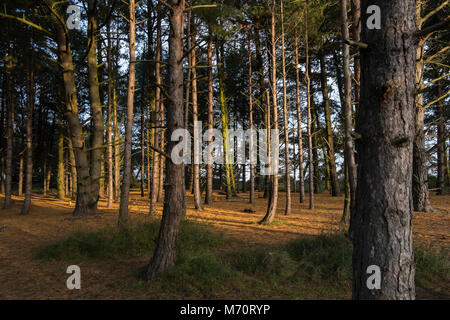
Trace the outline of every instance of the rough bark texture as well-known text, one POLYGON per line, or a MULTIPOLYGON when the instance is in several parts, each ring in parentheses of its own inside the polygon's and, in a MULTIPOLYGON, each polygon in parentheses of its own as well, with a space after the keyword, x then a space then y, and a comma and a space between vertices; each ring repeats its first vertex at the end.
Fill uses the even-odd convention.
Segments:
MULTIPOLYGON (((186 209, 185 203, 184 168, 184 164, 175 164, 170 159, 166 159, 166 177, 164 207, 160 230, 155 251, 147 269, 147 279, 151 280, 155 277, 164 272, 174 264, 176 255, 176 241, 186 209)), ((167 150, 168 154, 171 154, 173 147, 178 143, 170 140, 172 132, 177 129, 184 127, 183 84, 183 41, 184 25, 183 12, 185 8, 185 0, 180 0, 176 3, 170 2, 172 8, 169 14, 170 23, 169 50, 169 96, 167 108, 167 131, 166 136, 168 139, 167 150)))
MULTIPOLYGON (((385 1, 363 0, 361 8, 364 13, 368 6, 375 4, 381 8, 382 30, 369 30, 363 25, 362 41, 370 47, 361 53, 361 102, 356 131, 362 135, 357 141, 358 163, 358 182, 355 214, 353 218, 353 299, 415 299, 414 278, 415 273, 412 238, 412 153, 414 134, 414 108, 415 40, 413 35, 416 30, 415 17, 415 1, 403 1, 399 0, 385 1), (367 269, 371 265, 379 266, 381 273, 381 284, 380 289, 369 290, 366 284, 368 278, 367 269)), ((342 14, 346 13, 346 0, 342 0, 342 14)), ((363 15, 364 22, 368 16, 363 15)))

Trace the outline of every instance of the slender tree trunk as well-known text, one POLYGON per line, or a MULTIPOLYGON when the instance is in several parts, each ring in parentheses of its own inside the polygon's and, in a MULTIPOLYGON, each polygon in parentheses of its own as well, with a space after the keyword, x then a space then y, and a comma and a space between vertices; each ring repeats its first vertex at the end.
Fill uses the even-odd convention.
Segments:
POLYGON ((322 50, 320 53, 321 77, 323 98, 323 102, 325 115, 327 136, 327 147, 329 163, 330 168, 331 192, 332 196, 340 196, 340 191, 339 182, 337 176, 335 159, 334 148, 334 143, 332 127, 331 118, 330 102, 329 97, 327 79, 326 69, 325 64, 325 58, 322 50))
MULTIPOLYGON (((352 136, 353 123, 352 118, 351 78, 350 67, 350 50, 349 45, 343 43, 343 60, 344 82, 344 89, 345 103, 344 112, 345 142, 344 150, 345 154, 345 159, 348 170, 348 178, 350 186, 350 216, 352 217, 354 212, 356 197, 355 199, 357 182, 356 171, 357 170, 354 153, 354 144, 352 136)), ((346 1, 341 3, 341 31, 343 39, 349 39, 349 34, 347 18, 347 0, 340 0, 342 1, 346 1)), ((353 217, 350 221, 350 236, 352 233, 351 226, 353 217)))
POLYGON ((118 122, 117 101, 117 91, 115 82, 114 80, 113 91, 113 129, 114 137, 113 141, 114 145, 114 188, 115 186, 114 194, 114 198, 117 202, 119 197, 120 191, 120 183, 121 179, 120 174, 120 139, 118 122))
POLYGON ((141 129, 141 178, 140 189, 141 193, 141 197, 145 197, 145 131, 145 106, 144 101, 141 101, 141 121, 140 123, 141 129))
POLYGON ((107 185, 107 208, 111 208, 112 206, 114 196, 113 183, 113 153, 112 126, 112 108, 114 103, 113 100, 113 87, 114 83, 113 78, 113 70, 111 52, 112 50, 111 45, 110 24, 108 21, 107 28, 107 55, 108 89, 107 121, 106 127, 107 131, 107 168, 108 172, 107 185))
POLYGON ((307 123, 308 145, 308 150, 309 172, 309 209, 312 210, 314 209, 314 170, 313 151, 313 147, 311 122, 311 88, 310 73, 309 48, 308 25, 307 8, 305 11, 305 25, 306 23, 305 32, 305 45, 306 67, 305 78, 307 93, 307 123))
POLYGON ((285 211, 285 215, 289 215, 291 212, 291 194, 290 171, 290 157, 289 134, 289 130, 288 126, 289 122, 289 115, 287 103, 287 94, 286 73, 285 44, 284 23, 284 19, 283 0, 280 1, 281 8, 281 24, 282 32, 281 36, 282 44, 282 61, 283 83, 283 114, 284 124, 285 146, 285 174, 286 194, 285 211))
POLYGON ((125 132, 124 157, 123 168, 123 175, 119 213, 118 224, 120 228, 127 228, 129 224, 128 206, 129 200, 129 195, 132 172, 131 158, 132 146, 133 110, 134 106, 135 78, 135 0, 130 0, 129 3, 129 72, 127 100, 127 112, 125 132))
MULTIPOLYGON (((194 128, 194 142, 193 146, 194 154, 193 173, 194 183, 194 204, 196 210, 203 211, 203 207, 201 199, 200 180, 200 168, 199 164, 201 157, 201 148, 200 141, 198 141, 197 137, 201 137, 202 132, 202 128, 196 128, 195 124, 198 120, 198 113, 197 90, 197 82, 196 59, 197 61, 195 45, 196 47, 196 28, 194 27, 193 31, 194 35, 192 37, 191 63, 192 89, 192 109, 194 128), (198 130, 201 132, 196 132, 198 130)), ((195 24, 195 18, 193 22, 195 24)))
MULTIPOLYGON (((185 202, 184 169, 184 163, 176 164, 169 159, 166 159, 166 179, 164 207, 160 230, 155 251, 148 267, 147 278, 151 280, 174 265, 176 254, 176 241, 186 209, 185 202)), ((169 41, 169 98, 167 109, 167 137, 170 137, 173 131, 180 128, 184 128, 183 85, 183 35, 184 31, 183 18, 183 14, 185 7, 185 1, 181 0, 176 3, 171 2, 172 8, 169 13, 170 25, 171 27, 169 41)), ((168 139, 167 151, 170 155, 173 148, 177 143, 168 139)))
POLYGON ((27 71, 27 102, 26 135, 26 162, 25 185, 25 197, 23 205, 20 214, 24 215, 28 214, 31 206, 32 177, 33 171, 33 146, 32 142, 33 138, 33 119, 35 86, 34 81, 34 75, 33 54, 31 53, 30 61, 27 71))
MULTIPOLYGON (((253 117, 253 90, 252 85, 253 87, 252 70, 252 62, 251 39, 251 30, 249 30, 248 35, 248 48, 249 70, 249 125, 251 133, 249 139, 250 161, 250 190, 249 201, 252 205, 255 201, 255 165, 256 161, 255 156, 253 152, 254 148, 254 142, 255 144, 253 133, 254 128, 253 117)), ((244 177, 245 180, 245 174, 244 177)))
POLYGON ((302 116, 301 112, 300 91, 300 74, 299 55, 299 51, 298 40, 296 36, 295 41, 295 56, 296 78, 296 100, 297 120, 298 124, 297 125, 298 143, 299 149, 299 193, 300 203, 304 203, 305 201, 304 174, 303 176, 303 148, 302 125, 302 116))
MULTIPOLYGON (((213 77, 213 38, 211 29, 209 29, 208 44, 208 130, 212 130, 214 121, 213 114, 214 100, 213 77)), ((208 152, 207 177, 206 188, 205 205, 213 205, 213 158, 211 152, 208 152)), ((208 142, 208 148, 212 143, 213 137, 208 142)))
MULTIPOLYGON (((416 48, 416 70, 415 77, 416 91, 417 93, 415 97, 415 135, 413 151, 413 200, 414 210, 417 211, 428 212, 433 210, 429 202, 428 180, 427 159, 428 157, 425 150, 424 114, 425 110, 423 104, 423 94, 420 92, 423 87, 424 59, 425 39, 420 39, 416 48)), ((416 1, 416 21, 419 31, 422 27, 421 7, 422 5, 421 1, 416 1)))
POLYGON ((70 136, 68 140, 69 154, 70 161, 71 177, 71 182, 72 186, 71 188, 72 194, 72 198, 76 200, 77 188, 77 170, 76 165, 74 152, 71 139, 70 136))
POLYGON ((4 209, 9 209, 11 206, 12 179, 12 166, 13 148, 14 132, 13 134, 14 118, 14 101, 12 83, 12 77, 10 71, 6 76, 8 77, 7 90, 8 100, 7 107, 7 117, 6 140, 6 151, 5 186, 5 194, 4 209))
MULTIPOLYGON (((164 159, 162 155, 160 157, 160 161, 158 179, 158 183, 157 202, 159 202, 163 201, 164 181, 164 159)), ((160 122, 162 127, 166 126, 165 125, 165 117, 164 98, 165 97, 161 96, 161 101, 160 112, 161 120, 160 122)), ((162 151, 165 151, 165 135, 164 130, 161 130, 160 135, 160 147, 162 151)))
MULTIPOLYGON (((437 168, 437 189, 438 187, 437 195, 444 195, 446 192, 445 186, 446 178, 445 180, 446 170, 446 148, 447 150, 446 141, 446 123, 445 118, 443 101, 441 100, 437 103, 436 110, 438 121, 437 128, 438 126, 438 136, 437 161, 438 159, 437 168)), ((442 85, 440 80, 437 85, 437 95, 438 97, 442 96, 442 85)))
POLYGON ((18 189, 18 193, 17 191, 18 196, 22 196, 23 194, 23 170, 24 160, 23 151, 20 155, 19 160, 19 172, 18 189))
MULTIPOLYGON (((162 83, 161 76, 161 67, 160 60, 162 59, 161 30, 161 14, 162 13, 158 12, 157 25, 157 35, 156 58, 155 70, 156 84, 155 100, 156 99, 154 114, 154 126, 156 127, 160 126, 161 122, 157 120, 159 116, 160 119, 161 112, 162 100, 161 87, 162 83)), ((150 193, 150 204, 149 213, 152 215, 156 213, 156 204, 158 199, 159 181, 159 165, 162 159, 162 158, 154 149, 153 154, 152 179, 152 183, 150 193)), ((160 146, 160 135, 159 133, 160 129, 154 129, 154 135, 153 137, 154 147, 157 148, 160 146)))
MULTIPOLYGON (((272 4, 271 13, 271 36, 272 48, 271 52, 272 60, 272 99, 273 121, 273 126, 274 130, 278 130, 278 117, 277 94, 277 85, 276 62, 276 40, 275 30, 276 22, 275 18, 276 2, 277 1, 273 0, 272 4)), ((268 224, 272 222, 276 214, 278 198, 278 166, 274 163, 270 163, 271 166, 275 167, 275 172, 273 176, 271 176, 271 187, 266 215, 263 218, 259 223, 262 224, 268 224)), ((268 144, 268 151, 269 149, 271 139, 269 139, 268 144)), ((272 153, 268 152, 269 159, 271 158, 271 154, 272 153)), ((275 152, 272 149, 271 152, 275 152)), ((270 131, 270 128, 267 129, 270 131)))
MULTIPOLYGON (((362 0, 362 12, 366 12, 368 6, 376 3, 381 9, 383 30, 369 30, 364 27, 362 33, 362 41, 370 47, 361 53, 361 102, 356 131, 362 136, 357 140, 358 164, 358 182, 355 214, 352 213, 353 235, 353 299, 415 299, 414 277, 415 273, 412 234, 412 219, 413 209, 411 200, 412 168, 412 154, 414 134, 414 102, 415 88, 414 84, 415 62, 415 2, 398 0, 382 1, 362 0), (368 266, 377 266, 381 272, 379 289, 370 289, 367 284, 371 282, 368 266), (398 21, 402 21, 402 28, 396 28, 398 21)), ((343 29, 346 25, 347 0, 342 0, 341 14, 343 18, 343 29)))
POLYGON ((59 122, 59 128, 58 149, 58 160, 57 181, 57 196, 60 200, 64 199, 65 195, 64 174, 65 170, 64 165, 64 133, 63 122, 61 118, 60 118, 58 122, 59 122))

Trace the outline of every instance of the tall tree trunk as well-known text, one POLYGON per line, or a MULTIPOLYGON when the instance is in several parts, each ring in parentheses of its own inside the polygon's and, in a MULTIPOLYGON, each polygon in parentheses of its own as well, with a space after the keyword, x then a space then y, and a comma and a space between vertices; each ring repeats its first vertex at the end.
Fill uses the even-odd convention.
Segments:
MULTIPOLYGON (((208 44, 208 51, 207 55, 208 59, 208 131, 213 129, 214 116, 213 111, 214 104, 213 73, 213 37, 211 29, 209 27, 208 44)), ((205 204, 208 205, 213 205, 213 158, 211 152, 208 152, 207 177, 206 187, 205 204)), ((213 137, 208 142, 208 148, 212 143, 213 137)))
POLYGON ((6 77, 8 78, 7 85, 7 96, 8 94, 7 103, 7 119, 6 138, 6 142, 5 181, 5 194, 4 209, 9 209, 11 206, 12 179, 12 167, 13 149, 14 131, 13 133, 14 123, 14 104, 13 87, 11 71, 8 71, 6 77))
POLYGON ((93 128, 92 137, 92 143, 90 155, 90 194, 91 210, 96 210, 99 197, 100 188, 101 170, 102 156, 104 149, 104 122, 102 108, 102 103, 100 98, 97 61, 97 15, 96 0, 89 0, 88 5, 88 16, 89 50, 87 56, 88 64, 89 99, 91 106, 91 112, 93 128))
POLYGON ((310 72, 309 49, 308 25, 307 8, 305 11, 305 55, 306 59, 305 78, 307 93, 307 123, 308 145, 308 150, 309 172, 309 209, 312 210, 314 209, 314 170, 313 151, 313 147, 311 122, 311 89, 310 72))
MULTIPOLYGON (((275 18, 276 2, 277 1, 273 0, 272 4, 271 13, 271 42, 272 46, 271 50, 272 64, 272 99, 273 121, 273 129, 278 131, 278 117, 277 94, 277 85, 276 62, 276 41, 275 30, 276 22, 275 18)), ((260 222, 260 224, 268 224, 272 222, 276 214, 278 199, 278 165, 272 162, 269 164, 275 168, 275 172, 271 178, 271 187, 267 209, 266 214, 260 222)), ((270 144, 270 138, 268 141, 268 151, 270 144)), ((271 154, 272 153, 268 152, 269 159, 271 158, 271 154)), ((271 152, 275 152, 272 149, 271 152)), ((267 129, 270 131, 270 128, 267 129)))
MULTIPOLYGON (((348 178, 350 186, 350 230, 350 235, 352 234, 351 227, 353 213, 354 211, 356 198, 355 198, 357 182, 357 170, 354 153, 354 144, 352 136, 353 123, 352 116, 351 80, 350 65, 350 50, 349 45, 343 43, 343 60, 344 82, 344 92, 345 102, 344 111, 345 143, 344 150, 345 156, 345 160, 348 170, 348 178)), ((347 18, 347 0, 341 0, 341 26, 341 31, 343 39, 349 39, 349 32, 347 18)), ((343 216, 346 220, 348 216, 343 216)), ((347 223, 347 221, 343 221, 342 223, 347 223)))
MULTIPOLYGON (((161 122, 157 120, 159 116, 160 119, 161 112, 162 100, 161 87, 162 83, 161 76, 161 65, 160 60, 162 59, 161 30, 161 14, 162 13, 158 12, 157 25, 157 35, 156 58, 155 70, 156 84, 155 100, 156 99, 154 114, 154 127, 161 126, 161 122)), ((154 149, 153 154, 152 177, 152 183, 150 191, 150 203, 149 214, 154 215, 156 212, 156 204, 158 199, 159 183, 159 165, 162 161, 162 157, 154 149)), ((157 148, 160 146, 160 135, 159 133, 160 129, 155 128, 154 130, 153 139, 154 147, 157 148)))
MULTIPOLYGON (((426 153, 425 146, 424 117, 425 110, 423 104, 423 94, 420 92, 423 87, 424 59, 424 52, 426 39, 420 39, 416 48, 416 70, 415 77, 416 91, 417 93, 415 97, 415 135, 413 151, 413 200, 414 210, 417 211, 428 212, 433 210, 429 202, 428 180, 427 159, 428 157, 426 153)), ((422 4, 421 1, 416 1, 416 22, 419 31, 422 27, 421 8, 422 4)))
POLYGON ((96 210, 98 198, 92 196, 91 182, 87 152, 85 146, 85 138, 79 118, 78 106, 74 72, 74 66, 72 60, 72 55, 68 39, 66 38, 67 32, 64 26, 57 22, 56 24, 59 55, 63 71, 63 76, 66 100, 66 111, 65 113, 70 130, 71 137, 75 158, 77 169, 77 195, 75 208, 73 215, 78 216, 90 213, 96 210))
MULTIPOLYGON (((184 168, 184 163, 176 164, 169 159, 166 159, 166 175, 165 196, 163 214, 160 230, 155 251, 153 256, 148 266, 147 277, 150 280, 164 272, 174 264, 176 255, 176 241, 186 209, 185 203, 184 168)), ((169 98, 167 108, 167 135, 168 139, 167 150, 170 155, 173 148, 178 142, 171 141, 170 137, 173 131, 180 128, 184 128, 183 84, 183 36, 184 30, 183 19, 183 14, 185 7, 185 1, 181 0, 176 3, 171 2, 171 9, 169 15, 171 29, 169 39, 169 98)))
POLYGON ((113 153, 112 126, 112 121, 113 93, 113 87, 114 83, 113 78, 112 53, 110 27, 110 22, 108 22, 107 27, 107 61, 108 83, 108 94, 107 117, 106 125, 107 133, 107 168, 108 172, 107 179, 107 208, 111 208, 112 206, 114 196, 113 183, 113 153))
POLYGON ((196 123, 198 120, 197 81, 196 60, 197 60, 195 47, 196 45, 196 37, 195 18, 193 22, 194 26, 192 40, 191 60, 192 92, 192 109, 194 129, 194 136, 193 149, 194 153, 193 172, 193 176, 194 182, 193 186, 194 190, 194 205, 196 210, 203 211, 203 207, 202 203, 200 185, 200 168, 199 164, 201 157, 201 148, 200 141, 202 140, 197 138, 201 136, 202 132, 202 128, 196 128, 196 123))
POLYGON ((130 0, 129 3, 129 74, 127 100, 127 112, 125 132, 124 157, 123 166, 123 177, 121 190, 121 194, 118 223, 119 227, 123 228, 127 228, 129 223, 128 207, 130 186, 132 173, 131 157, 132 147, 132 138, 134 98, 135 86, 135 0, 130 0))
POLYGON ((289 115, 287 103, 287 94, 286 73, 285 44, 284 23, 284 19, 283 0, 281 0, 280 4, 281 8, 281 26, 282 32, 281 36, 282 44, 282 61, 283 83, 283 116, 284 124, 285 146, 285 176, 286 192, 285 211, 285 215, 289 215, 291 212, 291 194, 290 171, 290 157, 289 134, 289 130, 288 126, 289 122, 289 115))
MULTIPOLYGON (((253 87, 252 70, 252 62, 251 39, 251 31, 249 28, 248 37, 248 48, 249 70, 249 123, 250 135, 249 139, 250 161, 250 190, 249 201, 252 205, 255 200, 255 164, 256 160, 254 156, 255 156, 253 152, 254 148, 254 142, 255 144, 253 133, 254 128, 253 117, 253 90, 252 85, 253 87)), ((245 173, 244 178, 245 180, 245 173)))
MULTIPOLYGON (((382 1, 362 0, 362 12, 366 12, 368 6, 376 3, 381 9, 383 30, 370 30, 363 28, 361 40, 369 45, 368 49, 361 52, 361 102, 356 131, 362 136, 357 140, 358 164, 358 182, 355 214, 352 213, 353 235, 353 299, 415 299, 414 277, 415 273, 412 234, 412 219, 413 209, 411 200, 412 166, 412 154, 414 134, 414 102, 415 88, 414 84, 415 62, 415 1, 382 1), (369 289, 369 266, 376 266, 381 270, 380 289, 369 289), (398 21, 402 21, 402 28, 397 28, 398 21)), ((346 0, 342 0, 341 15, 346 30, 346 0)))
POLYGON ((225 171, 226 187, 226 199, 230 199, 233 194, 233 167, 230 161, 231 156, 228 151, 230 151, 228 138, 227 131, 229 127, 229 115, 226 96, 225 95, 225 78, 224 61, 225 61, 223 44, 219 44, 217 50, 218 65, 219 91, 219 98, 221 109, 222 134, 223 142, 223 154, 225 162, 224 167, 225 171))
MULTIPOLYGON (((446 192, 445 185, 446 181, 445 177, 446 173, 446 148, 447 150, 446 141, 446 121, 444 111, 444 106, 442 100, 437 103, 436 110, 437 117, 438 125, 437 123, 438 131, 438 138, 437 142, 438 146, 437 151, 437 189, 438 187, 437 194, 440 195, 444 195, 446 192)), ((442 96, 442 85, 440 80, 437 85, 437 96, 440 97, 442 96)))
POLYGON ((303 148, 302 125, 302 116, 301 112, 300 91, 300 73, 299 56, 299 52, 298 39, 296 36, 295 41, 295 56, 296 78, 296 100, 297 120, 298 124, 297 125, 298 145, 299 149, 299 193, 300 203, 304 203, 305 201, 304 174, 303 176, 303 148))
POLYGON ((114 188, 115 186, 114 194, 114 198, 116 202, 119 198, 120 190, 120 183, 121 179, 120 174, 120 143, 119 126, 118 121, 117 98, 117 93, 116 84, 114 80, 113 83, 113 123, 113 129, 114 137, 113 141, 114 147, 114 188))
POLYGON ((25 185, 25 197, 23 205, 20 214, 24 215, 28 214, 31 206, 32 179, 33 169, 33 146, 32 142, 33 138, 33 119, 35 86, 34 81, 34 67, 33 62, 34 62, 32 50, 30 50, 30 60, 31 60, 27 69, 27 99, 26 136, 26 162, 25 185))
POLYGON ((326 138, 329 163, 330 168, 331 192, 332 196, 340 196, 340 191, 339 182, 337 176, 335 159, 333 133, 332 129, 331 116, 330 103, 328 89, 326 69, 325 62, 325 57, 323 51, 320 51, 321 80, 322 86, 323 102, 325 115, 327 136, 326 138))

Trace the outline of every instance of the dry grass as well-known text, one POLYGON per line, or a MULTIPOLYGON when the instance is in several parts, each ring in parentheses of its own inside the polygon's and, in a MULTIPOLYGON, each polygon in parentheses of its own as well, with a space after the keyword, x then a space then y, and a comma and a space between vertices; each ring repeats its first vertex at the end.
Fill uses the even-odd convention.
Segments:
MULTIPOLYGON (((111 209, 107 209, 105 200, 99 202, 99 214, 82 219, 71 219, 71 212, 75 203, 69 199, 59 200, 52 196, 34 195, 31 213, 27 216, 18 216, 23 201, 23 197, 13 197, 13 209, 0 211, 0 299, 136 299, 163 298, 165 295, 151 296, 147 290, 140 288, 135 277, 136 271, 146 264, 150 257, 131 258, 114 261, 75 261, 71 263, 80 265, 82 272, 82 290, 68 291, 65 285, 67 262, 56 261, 44 262, 33 258, 42 247, 63 239, 76 232, 92 231, 116 226, 118 203, 111 209)), ((229 241, 221 250, 225 252, 240 249, 244 250, 264 246, 280 246, 305 235, 315 235, 337 231, 344 199, 322 194, 316 196, 316 209, 312 211, 308 210, 307 203, 299 204, 297 199, 298 193, 294 195, 292 214, 288 216, 283 215, 284 201, 282 193, 278 206, 278 215, 275 222, 269 226, 262 226, 257 224, 264 214, 266 207, 266 199, 258 199, 254 205, 247 204, 247 195, 239 194, 239 198, 232 201, 226 201, 223 195, 215 194, 215 204, 211 207, 205 207, 205 212, 198 212, 193 209, 192 195, 188 194, 188 219, 209 224, 212 229, 217 229, 223 232, 227 238, 242 241, 229 241), (256 213, 246 213, 244 209, 252 209, 256 213)), ((432 213, 415 213, 413 226, 415 243, 433 250, 450 249, 450 196, 433 196, 432 204, 436 211, 432 213)), ((130 208, 132 223, 151 222, 154 218, 148 216, 148 197, 141 198, 137 192, 133 192, 130 208)), ((217 298, 236 297, 246 297, 245 292, 227 292, 226 287, 217 298)), ((449 293, 449 284, 442 284, 438 291, 449 293)), ((162 210, 162 204, 157 204, 158 215, 162 210)), ((197 298, 194 294, 182 298, 197 298)), ((350 295, 346 293, 339 298, 346 298, 350 295)), ((306 288, 304 297, 308 297, 306 288)))

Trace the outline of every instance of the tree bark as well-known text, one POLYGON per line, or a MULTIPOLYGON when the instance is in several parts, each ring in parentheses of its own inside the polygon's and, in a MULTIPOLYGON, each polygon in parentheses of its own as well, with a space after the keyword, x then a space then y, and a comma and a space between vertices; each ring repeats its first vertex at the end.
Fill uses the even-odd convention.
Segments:
POLYGON ((308 145, 308 150, 309 172, 309 209, 312 210, 314 209, 314 172, 313 149, 312 135, 311 124, 311 88, 310 74, 309 47, 308 26, 307 7, 305 13, 305 47, 306 67, 305 78, 307 93, 307 123, 308 145))
MULTIPOLYGON (((148 267, 147 275, 148 281, 161 274, 174 265, 176 254, 176 241, 186 209, 185 204, 184 167, 184 163, 176 164, 169 159, 166 159, 166 179, 163 215, 156 248, 148 267)), ((170 22, 169 51, 169 93, 170 98, 167 107, 167 150, 170 155, 173 148, 177 143, 171 140, 170 137, 173 131, 180 128, 184 128, 183 84, 183 32, 184 34, 183 14, 185 7, 185 1, 181 0, 174 3, 171 0, 171 9, 169 15, 170 22)))
MULTIPOLYGON (((414 103, 415 87, 414 83, 415 63, 415 1, 403 1, 399 0, 385 1, 363 0, 361 8, 364 13, 368 6, 374 4, 379 5, 382 13, 382 30, 369 30, 363 27, 361 40, 369 45, 368 49, 361 52, 361 103, 356 130, 362 137, 357 140, 358 166, 358 182, 355 213, 352 217, 353 231, 353 299, 415 299, 414 277, 415 273, 412 234, 412 216, 413 212, 411 188, 412 180, 412 154, 414 134, 414 103), (373 264, 381 269, 381 281, 379 289, 369 289, 366 282, 370 281, 367 268, 373 264), (398 29, 398 21, 402 21, 402 27, 398 29)), ((346 9, 346 0, 342 0, 341 14, 345 21, 346 9)))
POLYGON ((282 44, 282 61, 283 83, 283 118, 285 141, 285 178, 286 192, 285 211, 285 215, 289 215, 291 212, 291 194, 290 171, 290 157, 289 134, 289 130, 288 126, 289 122, 289 115, 287 103, 287 95, 286 72, 285 45, 284 20, 283 0, 281 0, 280 4, 281 8, 281 26, 282 32, 281 36, 282 44))
MULTIPOLYGON (((252 151, 254 148, 254 142, 255 144, 253 133, 254 128, 253 117, 253 94, 252 63, 251 38, 251 30, 249 30, 248 35, 248 49, 249 71, 249 128, 251 133, 249 139, 250 161, 250 186, 249 203, 253 204, 255 201, 255 166, 256 160, 252 151)), ((244 181, 245 179, 245 173, 244 175, 244 181)))
POLYGON ((202 135, 202 128, 196 128, 201 132, 196 132, 195 124, 198 120, 197 82, 196 59, 197 61, 195 45, 196 47, 196 37, 195 18, 193 21, 194 28, 193 29, 191 59, 192 95, 192 109, 194 128, 194 138, 193 147, 194 155, 193 172, 194 204, 196 210, 203 211, 203 207, 201 199, 200 180, 200 171, 199 162, 201 158, 201 147, 202 147, 196 137, 202 135))
MULTIPOLYGON (((353 123, 352 116, 353 112, 352 108, 351 87, 350 58, 350 50, 349 45, 343 43, 343 60, 344 82, 344 96, 345 100, 344 111, 345 143, 344 150, 346 163, 348 170, 348 179, 350 186, 350 228, 349 226, 350 236, 352 233, 351 229, 352 217, 355 206, 355 198, 357 183, 357 171, 354 152, 354 144, 352 136, 353 123)), ((347 18, 347 0, 342 0, 341 5, 341 31, 343 39, 349 39, 349 34, 347 18)), ((344 211, 346 210, 344 206, 344 211)))
POLYGON ((6 148, 5 171, 5 194, 4 209, 8 209, 11 207, 12 179, 12 169, 13 147, 14 134, 13 130, 14 122, 14 102, 11 70, 6 74, 7 80, 7 116, 6 139, 6 148))
POLYGON ((300 99, 300 75, 299 54, 299 50, 298 39, 296 36, 295 41, 295 50, 296 84, 296 100, 297 122, 298 122, 297 127, 298 142, 299 152, 299 197, 300 203, 305 203, 304 173, 303 175, 303 147, 302 124, 301 104, 300 99))
POLYGON ((325 62, 325 57, 323 51, 320 51, 321 80, 322 85, 323 103, 325 115, 327 136, 326 138, 329 163, 330 168, 331 192, 332 196, 340 196, 340 189, 339 182, 337 176, 335 159, 334 148, 334 143, 332 127, 331 118, 330 102, 329 97, 329 93, 327 81, 327 76, 325 62))
POLYGON ((35 86, 34 81, 34 75, 33 54, 31 53, 30 61, 27 71, 27 107, 26 130, 26 162, 25 185, 25 197, 23 205, 20 214, 24 215, 28 214, 31 206, 32 177, 33 171, 33 146, 32 142, 33 138, 33 119, 35 86))
POLYGON ((125 132, 124 157, 123 166, 123 174, 119 212, 118 225, 121 228, 128 228, 129 222, 128 208, 129 198, 129 194, 132 172, 131 160, 132 144, 133 113, 134 105, 135 79, 135 0, 130 0, 129 3, 129 74, 127 100, 127 112, 125 132))
MULTIPOLYGON (((277 94, 277 82, 276 59, 276 39, 275 32, 276 20, 275 18, 276 2, 277 1, 273 0, 272 4, 271 13, 271 38, 272 76, 272 99, 273 121, 273 129, 278 131, 278 117, 277 94)), ((270 224, 273 220, 276 214, 277 209, 278 197, 278 167, 275 163, 270 163, 270 165, 275 167, 275 173, 270 177, 271 183, 271 187, 267 209, 266 213, 262 220, 258 223, 263 224, 270 224)), ((272 150, 270 153, 270 144, 271 140, 269 137, 268 142, 268 152, 269 160, 271 157, 271 152, 275 152, 272 150)), ((269 126, 266 130, 270 131, 269 126)))
MULTIPOLYGON (((207 55, 208 59, 208 131, 213 129, 214 116, 213 111, 214 104, 213 73, 213 37, 211 29, 209 27, 208 44, 208 51, 207 55)), ((208 153, 207 176, 206 188, 205 203, 207 205, 212 205, 213 203, 213 158, 211 152, 208 153)), ((208 142, 208 146, 211 145, 213 139, 211 138, 208 142)))

